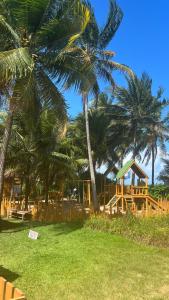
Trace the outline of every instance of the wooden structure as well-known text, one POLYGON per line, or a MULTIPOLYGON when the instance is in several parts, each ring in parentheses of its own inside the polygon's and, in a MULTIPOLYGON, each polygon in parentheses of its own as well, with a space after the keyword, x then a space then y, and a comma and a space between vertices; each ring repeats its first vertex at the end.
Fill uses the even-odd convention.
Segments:
POLYGON ((21 181, 19 177, 15 173, 13 170, 8 170, 5 172, 4 179, 4 189, 3 193, 4 197, 10 197, 12 199, 19 196, 21 193, 21 181))
POLYGON ((23 220, 33 218, 31 219, 35 221, 56 222, 62 222, 69 221, 84 220, 87 216, 89 214, 89 210, 85 208, 83 204, 77 202, 77 201, 65 199, 65 200, 53 202, 50 199, 47 207, 44 201, 45 200, 40 200, 33 203, 31 200, 31 205, 29 205, 29 211, 22 211, 19 204, 16 202, 11 202, 10 197, 9 199, 5 198, 4 198, 1 204, 1 216, 4 217, 11 218, 9 217, 19 218, 23 220))
POLYGON ((26 300, 26 298, 22 292, 23 291, 21 291, 13 286, 13 284, 9 282, 2 277, 0 277, 0 300, 26 300))
POLYGON ((78 202, 79 203, 83 204, 84 207, 91 207, 92 205, 92 201, 91 184, 91 180, 87 180, 87 179, 85 180, 75 180, 69 183, 68 190, 70 191, 67 191, 64 193, 65 199, 74 200, 78 202), (75 191, 77 192, 74 192, 75 191))
POLYGON ((105 186, 105 196, 107 191, 107 188, 109 188, 109 195, 112 195, 108 202, 105 206, 105 209, 109 210, 110 214, 115 213, 122 212, 120 213, 125 213, 130 210, 132 212, 137 214, 142 213, 148 214, 149 211, 165 212, 166 208, 162 204, 151 197, 148 192, 148 177, 145 173, 134 160, 130 160, 119 170, 117 170, 115 175, 116 181, 116 185, 105 186), (125 185, 125 180, 129 180, 129 176, 125 176, 130 173, 131 176, 129 185, 125 185), (134 184, 137 178, 137 185, 134 184), (112 194, 110 191, 112 187, 112 194))

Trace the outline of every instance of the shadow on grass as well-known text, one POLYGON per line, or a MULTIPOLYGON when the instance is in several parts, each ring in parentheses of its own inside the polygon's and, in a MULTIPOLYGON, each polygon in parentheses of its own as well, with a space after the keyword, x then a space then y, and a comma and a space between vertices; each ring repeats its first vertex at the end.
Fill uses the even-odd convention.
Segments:
POLYGON ((81 222, 73 222, 59 223, 53 225, 55 226, 51 229, 57 232, 56 233, 57 236, 62 235, 70 234, 72 232, 80 229, 84 226, 84 222, 80 221, 81 222))
POLYGON ((19 276, 18 274, 7 269, 0 265, 0 276, 5 278, 7 281, 12 282, 16 280, 19 276))
POLYGON ((13 221, 5 219, 0 219, 0 232, 7 233, 15 232, 23 230, 28 226, 26 223, 18 221, 13 221))
POLYGON ((78 230, 82 228, 84 224, 84 222, 80 221, 75 222, 71 222, 51 223, 47 222, 31 221, 20 221, 16 220, 0 219, 0 233, 8 233, 6 234, 18 232, 27 229, 36 229, 36 227, 47 226, 52 226, 51 229, 52 230, 56 231, 56 235, 68 234, 74 231, 78 230))

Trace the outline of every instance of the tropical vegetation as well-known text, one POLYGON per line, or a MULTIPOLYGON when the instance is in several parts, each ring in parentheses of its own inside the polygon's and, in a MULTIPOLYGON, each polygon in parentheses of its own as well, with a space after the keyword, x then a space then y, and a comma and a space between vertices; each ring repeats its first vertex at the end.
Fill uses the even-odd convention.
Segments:
POLYGON ((70 0, 61 1, 57 0, 23 0, 6 0, 0 3, 0 131, 0 201, 2 200, 3 192, 4 174, 13 173, 20 177, 22 184, 22 192, 25 196, 25 204, 26 208, 29 199, 41 193, 48 205, 49 191, 62 189, 64 183, 73 179, 91 177, 94 209, 96 212, 99 208, 97 196, 99 189, 96 183, 99 172, 103 168, 105 173, 115 165, 122 166, 125 159, 129 156, 148 165, 151 160, 152 186, 157 178, 166 184, 169 176, 166 157, 164 171, 160 174, 155 174, 155 162, 158 155, 167 155, 168 128, 168 118, 165 113, 168 102, 163 96, 163 91, 160 87, 155 96, 152 91, 153 80, 144 72, 139 78, 127 65, 118 63, 114 60, 115 52, 109 49, 109 45, 120 25, 123 17, 123 12, 114 0, 110 0, 109 12, 105 26, 101 28, 90 1, 70 0), (83 104, 83 112, 71 120, 68 116, 66 102, 62 91, 72 87, 81 95, 83 104), (113 76, 115 71, 120 71, 125 75, 126 86, 117 86, 113 76), (106 81, 110 88, 102 92, 100 84, 102 80, 106 81))

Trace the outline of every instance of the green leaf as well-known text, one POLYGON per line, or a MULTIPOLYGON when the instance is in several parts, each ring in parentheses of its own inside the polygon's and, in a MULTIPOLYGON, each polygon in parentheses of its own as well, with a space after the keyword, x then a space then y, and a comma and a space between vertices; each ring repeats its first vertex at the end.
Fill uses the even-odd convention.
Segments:
POLYGON ((32 58, 29 53, 28 48, 19 48, 11 50, 8 51, 0 52, 0 81, 7 81, 27 76, 29 72, 31 72, 34 66, 34 63, 32 58))
POLYGON ((1 14, 0 16, 0 39, 2 35, 3 39, 4 38, 11 40, 12 38, 13 44, 16 46, 14 47, 19 47, 20 45, 20 39, 16 32, 13 29, 6 21, 4 17, 1 14))

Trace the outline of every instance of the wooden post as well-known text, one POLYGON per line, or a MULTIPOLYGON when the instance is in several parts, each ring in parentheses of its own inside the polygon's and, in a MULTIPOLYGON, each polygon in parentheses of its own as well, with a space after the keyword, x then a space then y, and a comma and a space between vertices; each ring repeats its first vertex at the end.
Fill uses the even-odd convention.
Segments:
POLYGON ((78 202, 81 203, 80 194, 80 182, 78 180, 78 202))
POLYGON ((118 186, 116 181, 116 197, 118 194, 118 186))
POLYGON ((146 216, 148 213, 148 198, 146 196, 146 216))
POLYGON ((148 195, 148 178, 146 176, 145 180, 146 186, 146 195, 148 195))
POLYGON ((124 211, 124 176, 121 180, 121 184, 122 196, 122 211, 124 211))
POLYGON ((85 205, 84 194, 85 196, 84 185, 84 181, 82 182, 83 184, 83 205, 85 205))
POLYGON ((104 212, 105 210, 105 199, 106 201, 105 197, 106 199, 105 188, 106 182, 106 178, 104 178, 104 212))
POLYGON ((91 199, 90 186, 90 181, 87 182, 88 190, 88 196, 89 204, 89 208, 91 205, 91 199))

